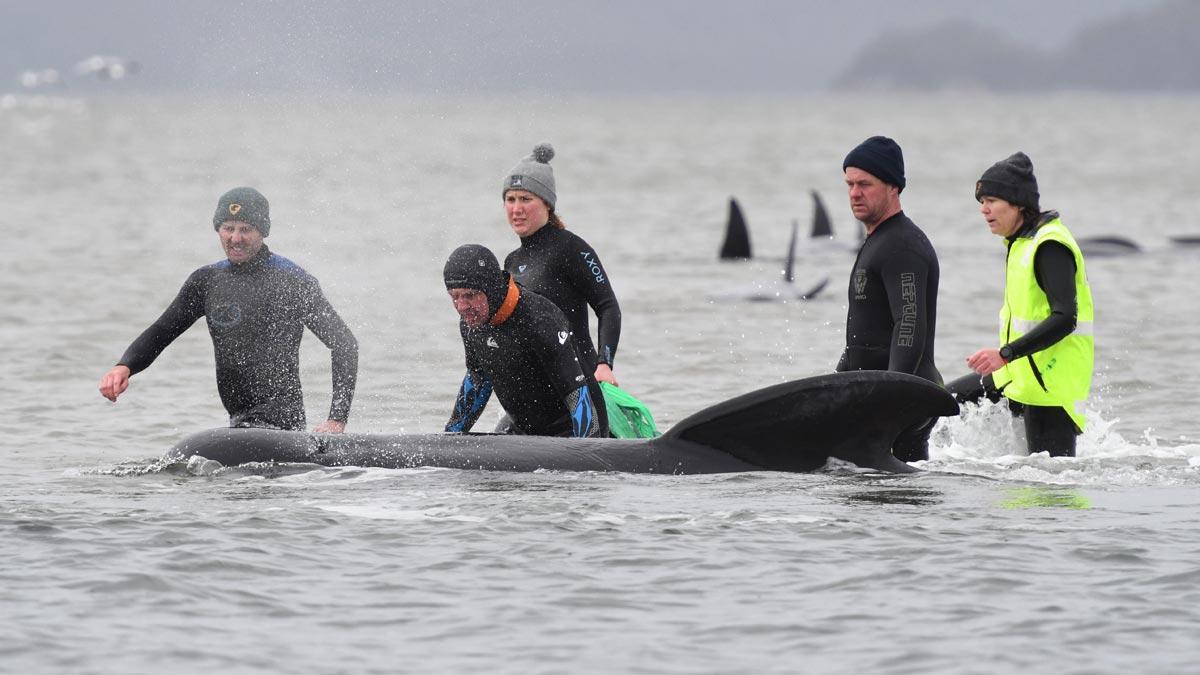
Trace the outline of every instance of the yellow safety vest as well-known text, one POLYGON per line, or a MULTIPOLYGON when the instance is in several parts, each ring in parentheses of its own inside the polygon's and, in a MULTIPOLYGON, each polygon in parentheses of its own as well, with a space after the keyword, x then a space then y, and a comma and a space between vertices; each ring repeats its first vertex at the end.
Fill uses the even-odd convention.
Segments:
POLYGON ((1004 304, 1000 311, 1000 342, 1002 346, 1017 339, 1050 316, 1050 305, 1044 292, 1037 284, 1033 260, 1038 246, 1050 240, 1068 247, 1074 257, 1077 310, 1075 331, 1045 350, 1015 359, 993 374, 995 385, 1003 388, 1003 395, 1011 400, 1033 406, 1062 406, 1082 432, 1086 421, 1083 405, 1089 394, 1094 360, 1093 303, 1081 251, 1070 233, 1057 217, 1039 226, 1033 237, 1020 237, 1010 243, 1007 260, 1004 304))

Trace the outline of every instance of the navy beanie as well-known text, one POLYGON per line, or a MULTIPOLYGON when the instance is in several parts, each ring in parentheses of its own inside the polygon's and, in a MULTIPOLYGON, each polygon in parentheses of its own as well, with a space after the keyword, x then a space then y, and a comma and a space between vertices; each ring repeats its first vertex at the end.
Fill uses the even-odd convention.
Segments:
POLYGON ((500 267, 496 256, 486 247, 476 244, 469 244, 458 247, 452 252, 444 266, 443 274, 445 286, 448 290, 459 288, 475 289, 483 292, 488 297, 490 313, 494 314, 506 297, 508 284, 507 274, 500 267))
POLYGON ((220 197, 213 219, 214 229, 219 229, 222 223, 229 221, 239 221, 244 222, 254 227, 265 237, 269 235, 270 227, 269 204, 266 198, 256 189, 248 187, 239 187, 230 190, 220 197))
POLYGON ((843 163, 843 171, 849 167, 855 167, 865 171, 888 184, 895 185, 901 192, 906 184, 904 172, 904 161, 900 146, 890 138, 882 136, 873 136, 864 141, 848 153, 843 163))
POLYGON ((1019 207, 1023 207, 1035 213, 1039 212, 1039 195, 1037 182, 1030 158, 1022 152, 1018 151, 1009 157, 994 164, 985 171, 975 187, 975 199, 981 202, 983 197, 988 196, 999 198, 1019 207))

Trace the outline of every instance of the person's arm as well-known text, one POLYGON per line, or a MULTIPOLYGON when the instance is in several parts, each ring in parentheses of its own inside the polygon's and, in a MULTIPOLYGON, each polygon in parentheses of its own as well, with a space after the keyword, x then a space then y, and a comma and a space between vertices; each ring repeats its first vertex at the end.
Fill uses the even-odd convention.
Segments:
POLYGON ((882 279, 887 295, 893 322, 893 327, 890 345, 888 370, 915 374, 920 367, 928 338, 928 289, 929 267, 928 262, 914 251, 902 250, 890 257, 881 270, 882 279))
POLYGON ((317 426, 314 431, 318 433, 343 433, 349 415, 356 386, 358 363, 358 343, 352 332, 327 300, 314 278, 309 293, 308 311, 304 323, 331 352, 332 390, 332 399, 327 421, 317 426))
POLYGON ((564 398, 564 402, 570 415, 572 426, 572 437, 600 437, 599 421, 594 402, 591 397, 589 387, 585 384, 572 391, 564 398))
POLYGON ((1018 339, 999 348, 983 348, 967 358, 967 365, 981 375, 991 374, 1011 361, 1028 356, 1051 346, 1069 335, 1075 329, 1077 318, 1077 304, 1074 256, 1067 247, 1051 240, 1039 246, 1035 254, 1034 263, 1035 276, 1039 286, 1046 294, 1051 314, 1018 339))
POLYGON ((463 379, 452 414, 445 427, 446 432, 465 433, 472 428, 481 414, 491 396, 493 386, 490 378, 485 374, 468 371, 463 379))
POLYGON ((129 346, 115 366, 102 377, 99 386, 101 395, 113 402, 128 388, 130 377, 150 366, 163 350, 184 332, 204 314, 203 288, 206 270, 201 268, 192 274, 160 317, 140 334, 129 346))
POLYGON ((582 250, 573 251, 572 263, 568 267, 568 273, 572 284, 578 289, 597 316, 597 342, 596 346, 598 362, 596 377, 597 381, 607 381, 615 385, 612 370, 620 337, 622 314, 617 299, 607 272, 593 249, 584 242, 582 250))

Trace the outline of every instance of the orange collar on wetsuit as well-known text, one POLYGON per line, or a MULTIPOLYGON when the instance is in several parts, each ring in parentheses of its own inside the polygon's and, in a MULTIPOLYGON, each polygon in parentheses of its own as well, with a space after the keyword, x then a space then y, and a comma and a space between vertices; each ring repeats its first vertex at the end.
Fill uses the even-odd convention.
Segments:
POLYGON ((491 326, 498 326, 508 319, 515 309, 520 298, 520 292, 516 283, 510 276, 506 295, 501 305, 494 314, 489 322, 491 326))

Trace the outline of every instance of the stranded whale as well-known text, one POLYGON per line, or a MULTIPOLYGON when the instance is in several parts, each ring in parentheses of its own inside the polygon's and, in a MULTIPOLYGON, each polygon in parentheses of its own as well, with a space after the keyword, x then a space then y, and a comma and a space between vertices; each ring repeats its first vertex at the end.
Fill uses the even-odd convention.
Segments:
POLYGON ((822 468, 831 457, 881 471, 910 472, 916 469, 892 457, 890 445, 902 430, 929 417, 957 415, 959 406, 944 388, 912 375, 882 371, 856 371, 818 376, 767 387, 709 407, 677 423, 663 436, 647 440, 561 438, 490 434, 317 434, 260 429, 223 428, 199 432, 181 440, 167 454, 168 459, 181 461, 197 455, 229 466, 255 462, 295 462, 334 466, 368 466, 394 468, 427 467, 524 472, 542 470, 684 474, 765 471, 809 472, 822 468))

